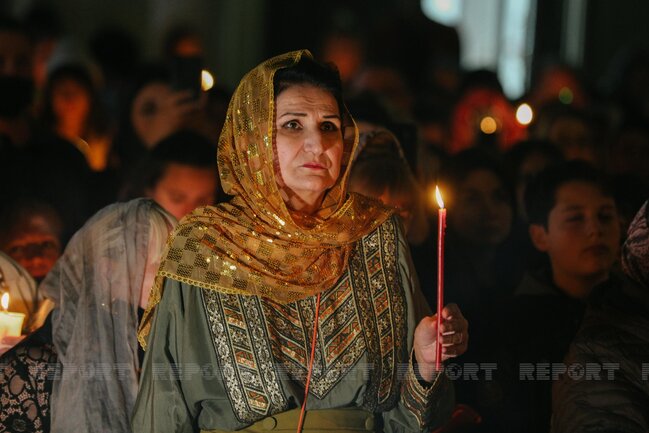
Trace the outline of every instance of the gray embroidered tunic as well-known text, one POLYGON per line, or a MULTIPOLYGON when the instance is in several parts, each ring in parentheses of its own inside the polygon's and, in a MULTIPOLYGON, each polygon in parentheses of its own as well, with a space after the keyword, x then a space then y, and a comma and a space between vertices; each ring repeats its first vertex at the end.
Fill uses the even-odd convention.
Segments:
MULTIPOLYGON (((256 296, 228 295, 167 279, 149 339, 133 421, 134 432, 186 432, 215 429, 231 431, 241 429, 267 417, 298 407, 302 404, 316 308, 316 296, 284 305, 256 296)), ((346 408, 359 408, 376 414, 378 428, 390 433, 428 431, 448 419, 453 403, 452 387, 445 375, 439 375, 431 385, 420 384, 413 370, 411 351, 415 326, 428 309, 416 283, 407 245, 397 220, 393 217, 356 244, 346 271, 335 286, 321 294, 314 367, 306 410, 346 408)))

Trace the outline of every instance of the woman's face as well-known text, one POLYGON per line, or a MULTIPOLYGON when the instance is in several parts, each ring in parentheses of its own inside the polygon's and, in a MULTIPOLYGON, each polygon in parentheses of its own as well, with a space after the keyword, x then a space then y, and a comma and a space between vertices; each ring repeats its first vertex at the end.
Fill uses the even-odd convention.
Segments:
POLYGON ((280 174, 284 184, 298 197, 297 203, 290 199, 286 202, 290 208, 308 213, 316 212, 326 191, 334 185, 340 173, 341 160, 343 152, 342 122, 338 103, 331 93, 321 88, 309 85, 294 85, 283 90, 276 98, 276 137, 275 142, 280 174))
POLYGON ((47 274, 51 269, 61 254, 61 244, 57 234, 45 217, 38 215, 34 215, 18 227, 14 228, 11 236, 2 247, 5 252, 23 267, 36 280, 40 282, 47 274))
POLYGON ((468 175, 464 181, 457 188, 453 211, 449 213, 449 222, 457 233, 464 239, 476 245, 495 246, 504 241, 511 230, 513 211, 507 193, 498 176, 488 170, 476 170, 468 175))
POLYGON ((73 79, 63 79, 55 84, 52 90, 52 107, 56 117, 59 122, 70 123, 82 123, 86 120, 90 110, 91 103, 90 96, 86 88, 73 79))
POLYGON ((154 82, 144 86, 137 94, 133 102, 131 110, 131 121, 136 134, 148 148, 152 148, 161 139, 169 132, 169 119, 163 115, 166 102, 172 93, 171 89, 167 84, 160 82, 154 82))

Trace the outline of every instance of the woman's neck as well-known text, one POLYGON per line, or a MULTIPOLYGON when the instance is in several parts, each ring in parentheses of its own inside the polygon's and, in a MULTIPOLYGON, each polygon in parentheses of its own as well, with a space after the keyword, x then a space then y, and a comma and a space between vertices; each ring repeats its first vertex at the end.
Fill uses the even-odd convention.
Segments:
POLYGON ((287 207, 291 210, 302 213, 308 215, 313 215, 319 211, 322 205, 324 195, 319 196, 319 197, 311 199, 311 198, 307 201, 301 197, 295 196, 291 197, 286 203, 287 207))

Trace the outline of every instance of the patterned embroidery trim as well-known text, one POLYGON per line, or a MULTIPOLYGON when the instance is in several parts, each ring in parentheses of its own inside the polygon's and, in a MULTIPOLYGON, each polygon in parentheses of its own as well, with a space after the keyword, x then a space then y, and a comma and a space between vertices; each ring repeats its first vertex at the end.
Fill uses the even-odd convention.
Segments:
MULTIPOLYGON (((336 286, 322 294, 320 323, 313 374, 311 380, 310 393, 321 400, 329 393, 363 356, 365 349, 359 317, 354 306, 351 286, 347 271, 336 286)), ((275 359, 280 360, 288 375, 294 380, 304 383, 307 373, 307 355, 311 346, 310 336, 313 329, 315 306, 314 300, 310 298, 287 305, 280 305, 268 300, 262 300, 268 322, 268 333, 274 336, 272 343, 275 359)))
MULTIPOLYGON (((372 365, 363 405, 370 411, 390 410, 399 400, 400 388, 397 366, 405 362, 407 335, 405 294, 398 270, 398 260, 396 240, 397 221, 393 219, 357 243, 350 258, 348 269, 335 287, 323 293, 321 309, 324 313, 321 318, 312 383, 310 392, 318 398, 324 398, 367 352, 367 361, 372 365)), ((293 380, 303 382, 306 376, 306 355, 311 344, 309 340, 313 325, 314 299, 310 298, 284 305, 254 296, 233 295, 202 289, 203 300, 217 357, 220 363, 229 397, 235 414, 240 421, 250 423, 282 410, 288 404, 278 381, 287 374, 293 380), (279 378, 276 370, 282 367, 279 378)))
POLYGON ((424 429, 432 418, 434 406, 431 396, 439 390, 442 374, 437 374, 433 383, 429 386, 425 387, 421 385, 414 372, 414 366, 412 361, 414 355, 411 355, 406 378, 403 384, 402 394, 404 406, 416 419, 421 430, 424 429))
POLYGON ((225 387, 235 415, 240 422, 251 423, 258 421, 271 413, 275 413, 286 409, 288 404, 281 390, 273 361, 271 349, 267 343, 269 337, 263 333, 263 318, 257 297, 251 297, 221 294, 211 290, 201 290, 205 309, 210 325, 210 329, 215 350, 225 382, 225 387))
POLYGON ((407 327, 405 294, 397 267, 398 259, 398 249, 396 243, 397 221, 393 218, 359 243, 358 254, 353 253, 351 266, 353 283, 356 288, 357 303, 362 320, 365 339, 368 350, 368 362, 373 366, 363 405, 369 411, 385 411, 394 407, 399 399, 398 366, 406 360, 407 327))

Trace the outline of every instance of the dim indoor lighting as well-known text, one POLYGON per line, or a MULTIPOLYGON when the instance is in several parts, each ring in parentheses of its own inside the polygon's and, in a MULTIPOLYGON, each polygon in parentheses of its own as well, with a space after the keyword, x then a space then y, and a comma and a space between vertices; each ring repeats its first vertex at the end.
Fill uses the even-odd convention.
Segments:
POLYGON ((493 117, 489 116, 485 116, 480 122, 480 128, 483 133, 488 134, 492 134, 496 132, 498 127, 496 120, 493 117))
POLYGON ((207 91, 211 89, 214 85, 214 78, 212 74, 207 70, 202 70, 201 75, 201 84, 202 90, 206 92, 207 91))
POLYGON ((518 122, 522 125, 528 125, 532 122, 533 118, 533 111, 530 105, 526 103, 522 103, 517 109, 516 114, 516 118, 518 122))

